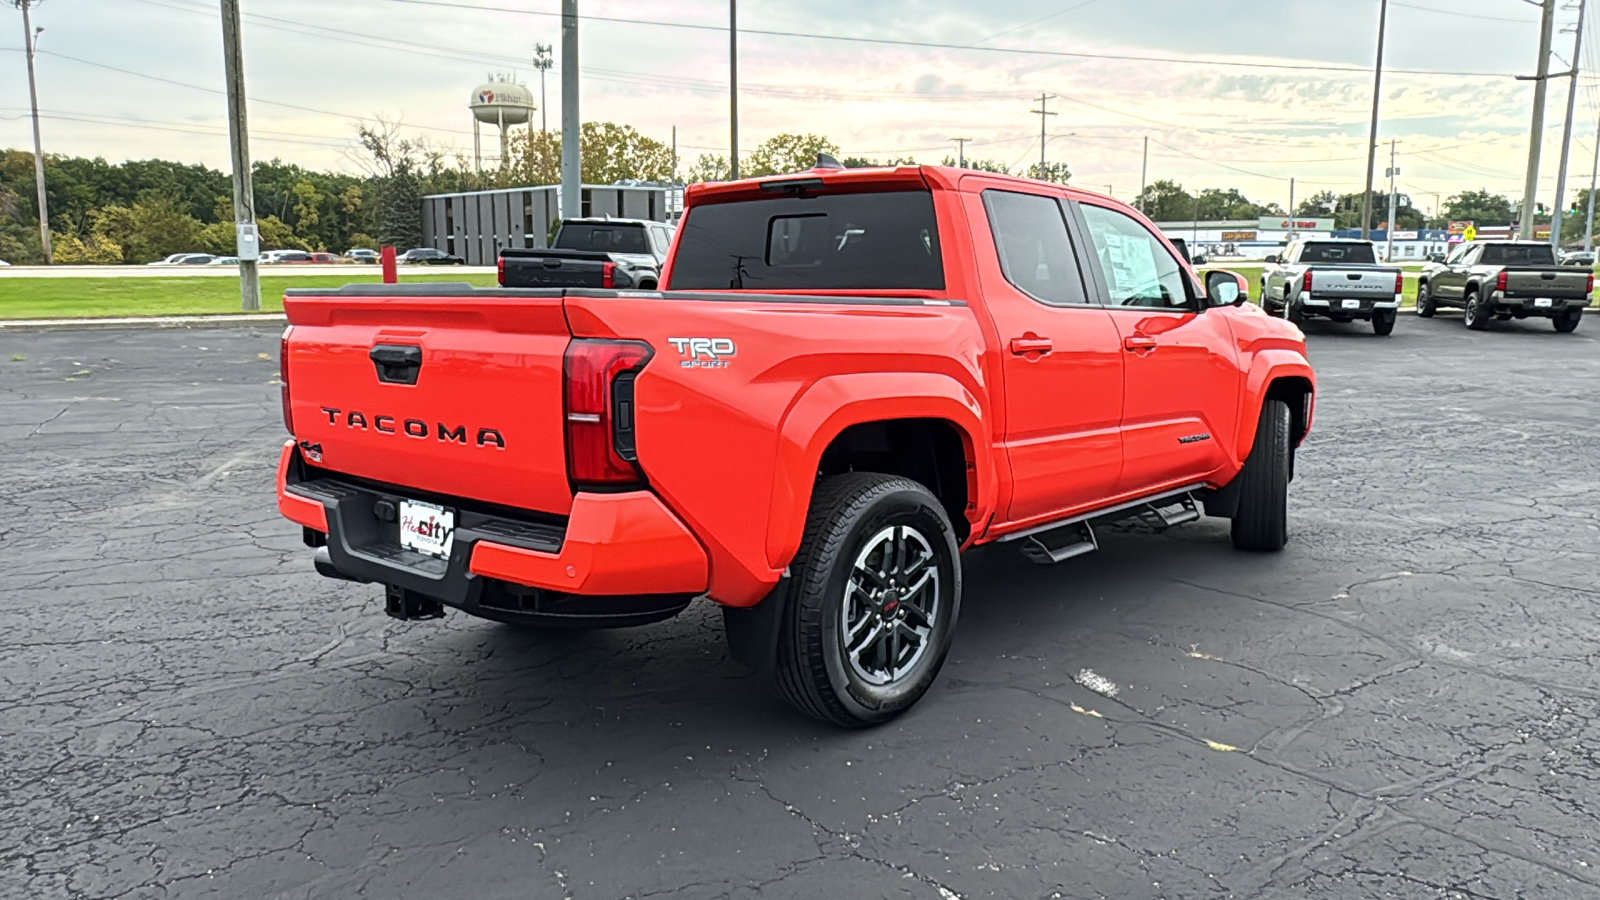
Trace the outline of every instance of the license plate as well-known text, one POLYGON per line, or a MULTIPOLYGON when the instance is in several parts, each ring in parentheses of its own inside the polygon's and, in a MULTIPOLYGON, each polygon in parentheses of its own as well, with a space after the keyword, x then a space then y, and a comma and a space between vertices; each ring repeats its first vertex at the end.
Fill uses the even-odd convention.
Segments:
POLYGON ((1548 308, 1552 306, 1553 302, 1551 298, 1536 298, 1533 305, 1537 308, 1548 308))
POLYGON ((1356 309, 1360 308, 1361 302, 1359 299, 1344 299, 1342 302, 1342 307, 1346 309, 1356 309))
POLYGON ((402 548, 438 558, 449 558, 453 546, 454 512, 433 504, 401 500, 400 505, 400 543, 402 548))

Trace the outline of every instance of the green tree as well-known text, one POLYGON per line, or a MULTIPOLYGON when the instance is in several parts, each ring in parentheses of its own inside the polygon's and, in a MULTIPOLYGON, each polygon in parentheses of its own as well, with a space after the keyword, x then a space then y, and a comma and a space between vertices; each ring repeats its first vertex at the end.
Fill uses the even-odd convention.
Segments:
POLYGON ((123 262, 138 263, 155 261, 174 253, 194 250, 199 244, 204 226, 198 219, 184 211, 178 199, 151 193, 130 206, 110 205, 93 211, 90 215, 92 233, 102 239, 121 245, 123 262))
POLYGON ((396 170, 383 191, 381 218, 378 235, 380 243, 404 250, 420 246, 422 242, 420 208, 422 194, 419 181, 409 164, 401 164, 396 170))
POLYGON ((1510 199, 1502 195, 1492 193, 1485 189, 1466 191, 1447 198, 1443 206, 1443 214, 1450 220, 1470 220, 1482 225, 1500 226, 1512 222, 1515 216, 1513 205, 1510 199))
POLYGON ((1195 197, 1173 180, 1159 179, 1145 187, 1134 203, 1147 217, 1158 222, 1190 221, 1196 217, 1195 197))
POLYGON ((120 245, 98 234, 93 234, 81 239, 75 234, 52 234, 53 257, 56 264, 69 265, 114 265, 123 263, 123 251, 120 245))
POLYGON ((666 144, 642 134, 630 126, 609 122, 584 122, 580 131, 581 166, 584 180, 592 184, 614 184, 629 180, 652 181, 666 181, 672 178, 672 151, 666 144))
MULTIPOLYGON (((992 160, 965 158, 964 163, 964 168, 981 171, 1005 174, 1010 174, 1009 168, 999 162, 992 160)), ((940 162, 940 166, 957 167, 957 158, 950 156, 946 156, 940 162)))
POLYGON ((1338 206, 1339 198, 1333 191, 1323 190, 1303 199, 1294 211, 1295 216, 1316 217, 1331 217, 1338 206))
POLYGON ((915 166, 919 163, 913 157, 894 157, 884 160, 878 160, 862 157, 848 156, 840 160, 841 164, 848 168, 894 167, 905 166, 915 166))
POLYGON ((1045 163, 1034 163, 1026 170, 1026 177, 1038 180, 1062 184, 1066 183, 1071 179, 1071 174, 1068 164, 1064 162, 1047 162, 1045 163))
POLYGON ((769 138, 750 153, 748 159, 741 168, 741 176, 755 177, 804 171, 813 167, 819 154, 825 153, 836 156, 840 153, 838 146, 824 136, 811 134, 781 133, 769 138))
POLYGON ((696 161, 683 176, 685 183, 694 183, 730 180, 730 165, 726 156, 707 154, 701 154, 696 161))

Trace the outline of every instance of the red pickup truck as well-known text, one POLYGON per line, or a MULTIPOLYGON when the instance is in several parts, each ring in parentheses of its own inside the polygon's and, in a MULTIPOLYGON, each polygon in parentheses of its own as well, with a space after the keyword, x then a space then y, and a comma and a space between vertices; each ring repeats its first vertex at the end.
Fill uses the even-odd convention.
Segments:
POLYGON ((1314 379, 1299 329, 1244 302, 1238 275, 1212 271, 1204 283, 1140 213, 1105 197, 1019 178, 940 167, 818 169, 790 176, 693 186, 658 291, 367 285, 289 291, 282 349, 283 413, 290 434, 279 466, 278 508, 303 530, 323 575, 385 585, 389 613, 405 619, 441 616, 446 605, 490 619, 541 626, 606 627, 660 621, 703 595, 721 606, 732 656, 773 672, 781 694, 804 713, 849 727, 884 722, 921 698, 947 657, 962 598, 961 549, 1011 541, 1035 562, 1054 563, 1095 548, 1094 524, 1137 516, 1160 528, 1208 514, 1230 518, 1237 548, 1276 551, 1287 541, 1286 496, 1296 449, 1312 422, 1314 379))

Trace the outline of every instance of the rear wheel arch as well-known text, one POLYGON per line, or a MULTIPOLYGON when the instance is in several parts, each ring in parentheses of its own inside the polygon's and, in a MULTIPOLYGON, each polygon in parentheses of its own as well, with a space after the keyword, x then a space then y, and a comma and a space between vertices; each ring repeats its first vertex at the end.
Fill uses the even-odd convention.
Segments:
MULTIPOLYGON (((946 508, 963 541, 982 526, 995 506, 998 489, 995 463, 986 439, 990 427, 976 394, 949 375, 930 373, 859 373, 825 378, 798 397, 779 426, 779 442, 766 542, 768 565, 779 571, 788 565, 799 548, 806 514, 826 455, 833 470, 874 471, 918 479, 903 460, 889 466, 868 464, 856 450, 886 428, 901 446, 912 434, 956 434, 962 451, 966 490, 959 509, 950 486, 929 485, 929 489, 951 501, 946 508), (906 421, 924 422, 915 426, 881 424, 906 421)), ((935 445, 944 448, 944 471, 949 472, 951 438, 940 437, 935 445)))
POLYGON ((972 437, 949 419, 910 418, 858 422, 840 431, 823 450, 817 465, 817 478, 822 478, 854 472, 867 472, 904 477, 925 487, 937 498, 951 520, 959 543, 964 543, 972 533, 968 513, 976 505, 972 498, 975 491, 972 437))

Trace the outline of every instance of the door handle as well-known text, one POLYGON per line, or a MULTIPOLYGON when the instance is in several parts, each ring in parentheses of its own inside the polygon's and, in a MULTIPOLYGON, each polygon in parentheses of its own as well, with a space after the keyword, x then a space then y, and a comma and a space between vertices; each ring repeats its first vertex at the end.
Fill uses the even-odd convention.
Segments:
POLYGON ((1143 335, 1132 335, 1125 338, 1124 343, 1125 350, 1138 353, 1149 352, 1157 348, 1158 343, 1155 338, 1143 335))
POLYGON ((1044 354, 1053 351, 1053 342, 1047 337, 1030 336, 1014 338, 1010 341, 1009 348, 1014 355, 1024 355, 1032 353, 1044 354))

